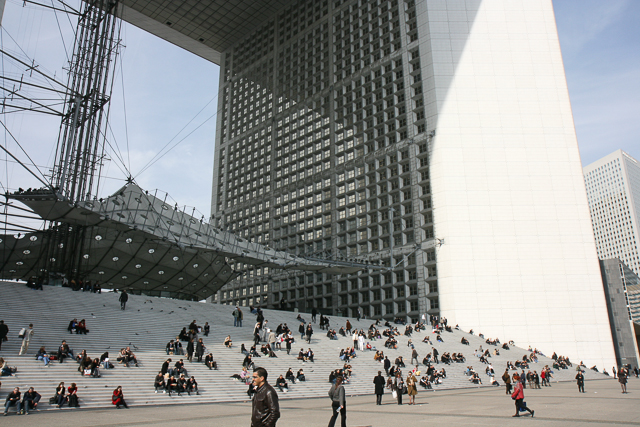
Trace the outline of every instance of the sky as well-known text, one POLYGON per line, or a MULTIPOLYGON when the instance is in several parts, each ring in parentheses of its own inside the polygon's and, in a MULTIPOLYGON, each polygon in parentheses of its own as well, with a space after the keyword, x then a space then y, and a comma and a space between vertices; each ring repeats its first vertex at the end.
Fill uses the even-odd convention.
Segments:
MULTIPOLYGON (((210 215, 219 67, 128 24, 124 24, 121 35, 124 48, 117 67, 111 105, 112 142, 123 155, 124 164, 118 161, 114 152, 109 152, 111 160, 106 162, 101 195, 109 195, 123 185, 130 174, 142 188, 149 190, 159 189, 170 194, 178 205, 193 207, 206 216, 210 215), (141 169, 167 145, 175 147, 142 173, 141 169)), ((640 25, 640 0, 554 0, 554 8, 582 162, 586 165, 620 148, 640 161, 640 25)), ((0 38, 3 49, 36 61, 40 69, 64 81, 64 70, 73 40, 71 26, 75 18, 17 0, 7 0, 0 38)), ((53 163, 60 118, 34 113, 0 114, 0 118, 45 175, 53 163)), ((14 163, 0 162, 0 190, 41 186, 14 163)), ((24 161, 25 156, 3 128, 0 141, 24 161)), ((0 65, 3 72, 27 74, 26 70, 13 67, 5 60, 0 65)), ((78 0, 70 0, 68 4, 77 5, 78 0)))

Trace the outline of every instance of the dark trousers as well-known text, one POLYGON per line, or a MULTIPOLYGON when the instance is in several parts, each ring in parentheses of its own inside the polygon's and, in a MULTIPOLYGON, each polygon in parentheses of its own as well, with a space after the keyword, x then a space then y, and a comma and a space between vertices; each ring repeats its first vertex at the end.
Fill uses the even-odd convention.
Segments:
POLYGON ((579 392, 584 392, 582 393, 586 392, 584 390, 584 383, 578 383, 578 386, 579 392))
POLYGON ((382 396, 384 395, 380 394, 376 394, 376 403, 377 405, 381 405, 382 400, 382 396))
POLYGON ((516 415, 519 415, 520 410, 522 409, 527 411, 532 414, 532 410, 525 406, 524 403, 524 399, 516 399, 515 403, 516 409, 516 415))
POLYGON ((329 423, 328 427, 334 427, 339 413, 341 416, 341 427, 346 427, 346 403, 342 409, 340 409, 340 403, 338 402, 332 402, 332 416, 329 423))
POLYGON ((121 301, 121 310, 125 310, 126 302, 127 301, 121 301))

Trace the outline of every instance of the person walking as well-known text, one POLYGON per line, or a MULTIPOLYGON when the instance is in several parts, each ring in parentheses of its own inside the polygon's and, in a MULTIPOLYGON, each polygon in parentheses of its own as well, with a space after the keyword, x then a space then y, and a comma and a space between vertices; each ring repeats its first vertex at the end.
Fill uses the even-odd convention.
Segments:
POLYGON ((575 378, 576 380, 579 392, 585 393, 584 392, 584 376, 581 370, 579 370, 575 378))
POLYGON ((401 372, 398 370, 393 385, 393 389, 396 393, 397 403, 398 405, 402 405, 402 398, 404 387, 404 382, 402 378, 401 372))
POLYGON ((407 393, 409 397, 409 405, 415 405, 415 397, 417 394, 417 389, 416 385, 417 381, 414 375, 410 372, 407 377, 406 383, 407 385, 407 393))
POLYGON ((34 335, 33 324, 29 324, 29 328, 25 329, 23 334, 21 347, 19 353, 19 355, 23 355, 27 353, 30 342, 33 335, 34 335))
POLYGON ((514 376, 515 389, 511 396, 513 400, 515 400, 516 413, 512 417, 520 417, 519 413, 521 409, 529 412, 533 418, 534 414, 534 411, 527 407, 524 401, 524 388, 519 375, 516 373, 514 376))
POLYGON ((506 389, 506 395, 511 394, 512 390, 511 378, 508 371, 508 367, 505 371, 505 372, 502 377, 502 378, 505 383, 506 389))
POLYGON ((128 301, 128 293, 123 289, 120 296, 119 300, 121 304, 121 310, 125 310, 127 301, 128 301))
POLYGON ((278 395, 272 386, 267 382, 268 374, 264 368, 259 367, 254 370, 252 377, 252 383, 255 393, 252 402, 252 406, 251 427, 275 427, 277 421, 280 417, 278 395))
POLYGON ((626 387, 627 381, 627 374, 625 369, 621 368, 618 373, 618 380, 621 385, 623 395, 627 393, 626 387))
POLYGON ((418 356, 419 358, 417 350, 414 348, 412 351, 411 359, 410 364, 414 365, 414 360, 416 361, 415 364, 419 363, 418 356))
POLYGON ((314 306, 312 309, 311 315, 312 313, 312 322, 315 323, 316 323, 317 314, 317 310, 314 306))
POLYGON ((331 399, 332 403, 332 416, 328 425, 328 427, 334 427, 339 413, 341 416, 341 427, 346 427, 346 399, 344 387, 342 384, 343 379, 342 376, 338 376, 335 384, 331 388, 328 393, 331 399))
POLYGON ((377 405, 381 405, 382 399, 383 393, 384 395, 385 380, 383 376, 381 375, 381 371, 378 371, 378 376, 374 377, 373 382, 375 386, 376 404, 377 405))
POLYGON ((385 356, 384 362, 383 364, 386 374, 389 375, 389 368, 391 367, 391 363, 387 356, 385 356))

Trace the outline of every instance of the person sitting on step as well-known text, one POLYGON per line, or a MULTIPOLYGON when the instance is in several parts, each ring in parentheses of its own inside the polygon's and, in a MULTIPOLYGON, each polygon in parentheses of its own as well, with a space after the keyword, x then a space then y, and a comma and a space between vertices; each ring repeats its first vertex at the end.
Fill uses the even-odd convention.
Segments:
POLYGON ((306 381, 306 378, 302 368, 297 372, 296 377, 296 379, 299 381, 306 381))
POLYGON ((296 380, 291 368, 290 367, 286 373, 285 378, 295 384, 296 380))
POLYGON ((278 379, 276 381, 276 387, 278 387, 281 392, 287 392, 288 390, 288 385, 283 375, 280 375, 278 379))
POLYGON ((116 409, 120 409, 121 405, 128 409, 128 406, 125 401, 123 396, 122 387, 118 386, 114 391, 112 395, 112 404, 116 405, 116 409))
POLYGON ((177 379, 172 374, 167 381, 165 387, 170 397, 172 392, 177 393, 180 395, 180 392, 178 388, 178 384, 177 379))
POLYGON ((69 407, 71 407, 80 408, 79 401, 77 393, 78 389, 76 383, 71 383, 67 390, 68 394, 68 401, 69 407))
POLYGON ((188 375, 186 368, 185 368, 183 359, 181 359, 175 363, 174 368, 174 375, 188 375))
POLYGON ((154 384, 155 392, 157 395, 159 388, 164 393, 166 393, 166 383, 165 378, 161 371, 160 371, 156 377, 155 376, 154 384))
POLYGON ((89 331, 86 326, 86 322, 85 319, 82 319, 76 326, 76 334, 84 334, 86 335, 89 331))
POLYGON ((205 360, 204 362, 205 364, 210 370, 213 369, 217 370, 218 369, 217 364, 213 357, 212 353, 209 353, 206 357, 205 355, 205 360))
POLYGON ((198 396, 199 394, 198 385, 196 380, 194 376, 191 376, 188 380, 186 384, 186 390, 189 396, 190 394, 191 396, 191 392, 195 392, 198 396))
POLYGON ((64 359, 67 358, 73 358, 74 356, 73 351, 66 342, 64 339, 58 349, 58 352, 57 356, 59 361, 59 363, 63 363, 64 359))

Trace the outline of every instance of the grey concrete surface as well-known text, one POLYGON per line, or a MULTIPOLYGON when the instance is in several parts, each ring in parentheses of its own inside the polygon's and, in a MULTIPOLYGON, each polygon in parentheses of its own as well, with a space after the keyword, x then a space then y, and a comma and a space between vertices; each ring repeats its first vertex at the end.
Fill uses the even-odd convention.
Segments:
MULTIPOLYGON (((420 390, 415 406, 396 404, 389 393, 385 394, 382 406, 375 406, 375 396, 347 397, 347 425, 352 427, 361 426, 393 426, 399 422, 406 426, 428 425, 451 426, 521 425, 534 423, 539 426, 640 426, 640 380, 630 377, 628 385, 628 394, 622 394, 619 383, 614 379, 587 381, 585 385, 586 393, 578 393, 576 385, 572 383, 559 383, 537 390, 525 389, 525 399, 529 407, 535 410, 535 418, 531 418, 528 414, 516 419, 511 417, 515 411, 513 402, 503 388, 430 392, 420 390)), ((12 411, 9 416, 0 418, 0 424, 4 426, 25 426, 62 425, 85 426, 198 426, 213 425, 223 427, 250 426, 250 401, 228 404, 201 404, 197 405, 145 407, 118 410, 114 408, 106 410, 63 409, 58 411, 33 412, 28 416, 18 416, 12 411)), ((328 399, 313 399, 287 400, 281 402, 282 415, 277 425, 281 427, 327 426, 330 416, 330 403, 328 399)))

